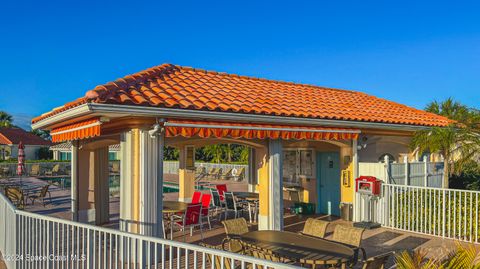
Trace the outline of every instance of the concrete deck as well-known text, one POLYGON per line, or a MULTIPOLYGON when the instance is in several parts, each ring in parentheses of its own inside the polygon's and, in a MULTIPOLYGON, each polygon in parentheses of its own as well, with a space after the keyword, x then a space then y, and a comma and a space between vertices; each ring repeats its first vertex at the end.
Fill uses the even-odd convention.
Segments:
MULTIPOLYGON (((420 248, 427 250, 429 256, 437 258, 446 255, 452 250, 455 245, 455 241, 441 238, 383 228, 365 231, 363 238, 362 245, 366 250, 368 257, 391 251, 399 252, 405 250, 412 250, 420 248)), ((25 210, 39 214, 48 215, 60 218, 70 219, 70 190, 52 186, 50 190, 52 198, 45 207, 39 203, 34 205, 28 204, 25 210)), ((285 230, 295 232, 301 231, 307 218, 312 217, 332 221, 327 234, 328 239, 331 235, 336 224, 352 224, 333 217, 323 215, 303 216, 285 214, 285 230)), ((204 231, 204 242, 215 245, 220 244, 225 235, 223 227, 219 221, 214 220, 212 223, 212 230, 204 231)), ((118 228, 119 206, 120 197, 117 195, 110 196, 110 223, 104 226, 111 228, 118 228)), ((215 181, 219 183, 227 183, 229 190, 236 191, 246 191, 247 187, 246 183, 227 181, 215 181)), ((199 243, 201 240, 200 233, 197 229, 192 236, 187 235, 186 241, 192 243, 199 243)), ((24 184, 40 186, 47 183, 36 178, 23 179, 24 184)), ((165 175, 165 182, 171 183, 175 184, 178 179, 177 175, 165 175)), ((178 197, 178 193, 166 193, 164 200, 176 200, 178 197)), ((183 237, 181 231, 174 233, 174 240, 183 241, 183 237)), ((258 229, 254 223, 250 228, 252 230, 258 229)), ((208 229, 207 224, 204 229, 208 229)))

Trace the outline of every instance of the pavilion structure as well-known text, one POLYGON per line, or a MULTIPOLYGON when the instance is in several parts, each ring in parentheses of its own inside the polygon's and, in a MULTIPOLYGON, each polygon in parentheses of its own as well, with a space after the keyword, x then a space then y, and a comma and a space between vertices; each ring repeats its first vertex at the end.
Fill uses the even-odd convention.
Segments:
POLYGON ((120 183, 120 226, 121 230, 162 237, 163 157, 164 146, 172 146, 180 149, 179 184, 179 200, 188 201, 194 190, 195 167, 192 163, 192 149, 210 144, 233 143, 250 146, 249 181, 252 189, 259 193, 259 229, 283 230, 283 201, 290 198, 285 196, 285 186, 294 180, 292 173, 307 176, 294 178, 302 193, 301 201, 317 203, 317 212, 328 210, 333 213, 340 202, 355 203, 353 181, 358 175, 357 140, 363 135, 410 137, 414 131, 434 126, 445 126, 450 123, 446 118, 359 92, 247 77, 165 64, 96 87, 80 98, 33 119, 32 128, 50 130, 53 142, 72 141, 72 189, 71 196, 73 220, 98 224, 109 222, 108 164, 108 147, 120 143, 121 178, 120 183))

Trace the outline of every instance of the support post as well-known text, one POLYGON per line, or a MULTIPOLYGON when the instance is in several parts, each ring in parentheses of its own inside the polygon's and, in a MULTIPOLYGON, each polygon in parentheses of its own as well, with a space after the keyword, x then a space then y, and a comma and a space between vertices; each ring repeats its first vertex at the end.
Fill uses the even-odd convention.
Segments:
POLYGON ((250 148, 249 152, 248 165, 248 191, 250 192, 254 192, 256 191, 257 177, 256 169, 255 164, 256 164, 255 155, 255 150, 254 148, 250 148))
POLYGON ((269 228, 272 230, 283 230, 283 172, 283 156, 282 143, 280 139, 274 140, 269 140, 269 169, 270 167, 269 176, 269 191, 270 195, 269 204, 270 209, 269 224, 269 228))
POLYGON ((428 187, 428 161, 427 156, 425 156, 423 157, 424 167, 424 187, 428 187))
MULTIPOLYGON (((358 147, 357 149, 358 144, 356 139, 352 139, 352 170, 353 181, 355 185, 355 179, 359 177, 359 172, 358 147)), ((353 220, 357 222, 361 220, 361 199, 358 194, 355 191, 354 196, 354 203, 353 207, 354 209, 353 216, 353 220)))
POLYGON ((405 179, 404 185, 406 186, 410 185, 408 184, 409 182, 408 183, 409 176, 409 172, 408 165, 409 167, 408 160, 408 156, 404 156, 404 162, 405 166, 404 169, 405 177, 404 181, 405 179))
POLYGON ((71 208, 72 220, 74 221, 78 221, 78 141, 72 141, 71 154, 71 208))
POLYGON ((163 220, 163 163, 164 155, 165 137, 164 130, 162 130, 160 134, 159 133, 157 137, 158 141, 157 144, 158 150, 157 148, 158 153, 157 170, 157 187, 156 191, 157 195, 156 204, 156 212, 157 210, 156 217, 156 230, 153 236, 164 238, 165 234, 164 235, 163 220))
POLYGON ((191 199, 195 190, 195 171, 187 167, 186 158, 187 160, 187 151, 185 146, 181 146, 179 150, 179 195, 178 200, 182 202, 191 202, 191 199))
POLYGON ((124 231, 146 235, 150 236, 163 237, 162 215, 163 205, 163 156, 164 136, 163 132, 152 137, 148 130, 138 129, 133 129, 122 134, 121 143, 121 182, 120 187, 121 191, 120 208, 120 229, 124 231))

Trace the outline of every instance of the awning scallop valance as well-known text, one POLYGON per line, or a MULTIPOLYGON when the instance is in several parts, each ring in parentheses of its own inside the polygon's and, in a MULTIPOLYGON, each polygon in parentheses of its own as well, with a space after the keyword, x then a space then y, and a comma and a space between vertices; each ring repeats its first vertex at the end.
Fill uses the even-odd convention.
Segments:
POLYGON ((342 140, 357 139, 360 132, 359 130, 342 128, 301 126, 281 125, 273 125, 250 123, 214 122, 206 121, 192 121, 170 120, 164 123, 166 137, 173 137, 180 136, 189 138, 196 136, 204 138, 227 138, 262 139, 271 138, 269 139, 300 140, 342 140))

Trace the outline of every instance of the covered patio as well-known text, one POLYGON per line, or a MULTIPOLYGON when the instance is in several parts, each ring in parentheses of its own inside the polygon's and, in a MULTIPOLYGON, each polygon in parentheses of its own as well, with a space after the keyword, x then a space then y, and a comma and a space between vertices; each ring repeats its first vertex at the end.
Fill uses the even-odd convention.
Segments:
MULTIPOLYGON (((168 145, 179 150, 178 193, 177 202, 190 203, 195 191, 196 181, 195 148, 216 144, 238 144, 250 147, 246 191, 258 194, 256 223, 250 225, 250 229, 265 231, 281 231, 290 229, 290 204, 302 202, 313 207, 316 216, 332 219, 340 215, 340 205, 345 204, 353 209, 351 220, 361 220, 355 193, 354 179, 358 177, 359 150, 362 146, 358 141, 359 137, 411 137, 414 131, 434 126, 445 126, 450 122, 445 118, 361 93, 299 84, 246 77, 165 64, 98 86, 83 97, 35 118, 32 123, 33 128, 50 130, 53 142, 72 142, 70 209, 71 220, 98 225, 111 225, 111 199, 108 186, 109 167, 108 162, 108 147, 120 143, 120 193, 118 199, 118 227, 121 231, 159 238, 165 237, 164 196, 163 187, 165 180, 163 171, 164 149, 168 145)), ((291 218, 303 222, 296 215, 291 218)), ((188 241, 196 241, 193 235, 188 241)))

